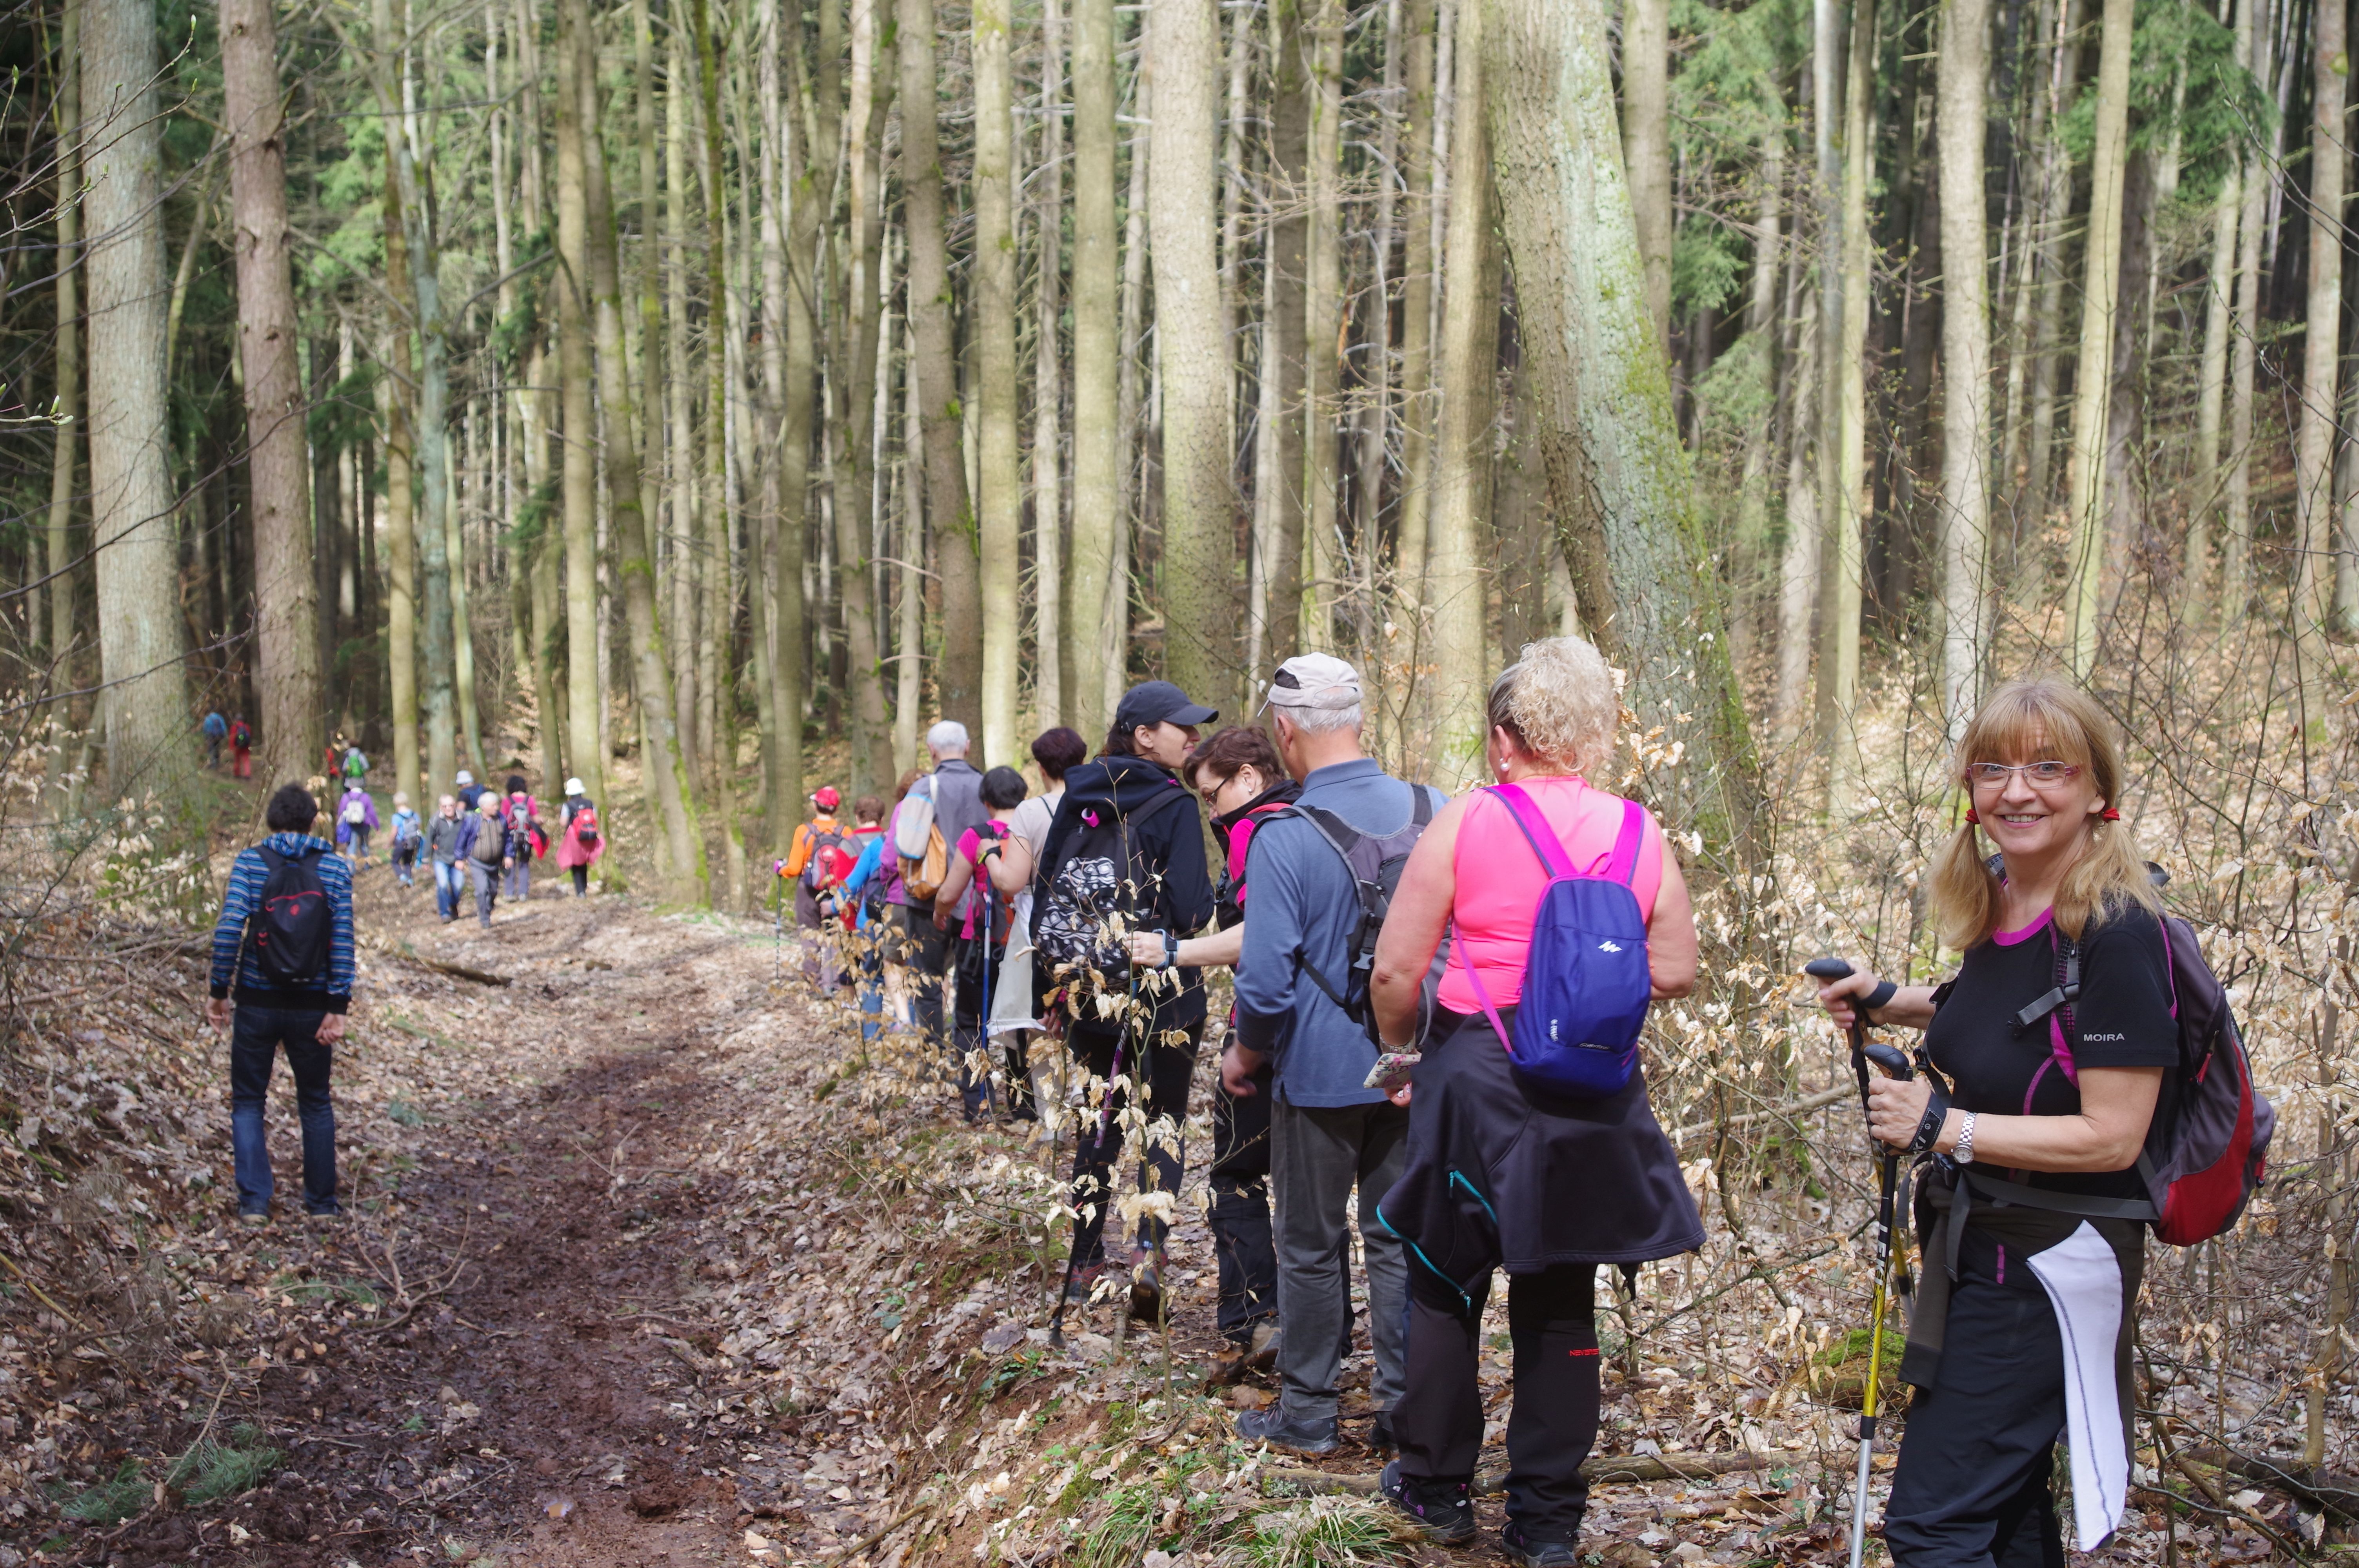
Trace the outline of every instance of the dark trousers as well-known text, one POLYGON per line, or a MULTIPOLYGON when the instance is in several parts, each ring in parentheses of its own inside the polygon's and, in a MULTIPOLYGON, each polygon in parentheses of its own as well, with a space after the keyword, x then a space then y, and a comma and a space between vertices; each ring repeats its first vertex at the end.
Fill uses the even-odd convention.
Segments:
POLYGON ((1965 1273, 1952 1290, 1934 1387, 1919 1392, 1909 1412, 1885 1520, 1885 1541, 1900 1568, 2062 1568, 2066 1561, 2051 1494, 2054 1444, 2066 1416, 2063 1351, 2055 1313, 2043 1289, 2006 1286, 1965 1273))
MULTIPOLYGON (((1185 1163, 1175 1130, 1184 1124, 1188 1094, 1202 1028, 1201 1021, 1184 1030, 1185 1044, 1162 1043, 1170 1031, 1151 1021, 1145 1031, 1156 1043, 1147 1049, 1143 1074, 1136 1059, 1136 1029, 1124 1054, 1123 1074, 1147 1086, 1147 1113, 1149 1122, 1167 1116, 1174 1127, 1173 1142, 1154 1141, 1142 1158, 1140 1188, 1171 1194, 1176 1206, 1185 1163)), ((1103 1262, 1106 1214, 1116 1206, 1111 1173, 1125 1143, 1120 1117, 1127 1095, 1112 1089, 1103 1123, 1095 1107, 1084 1108, 1076 1144, 1071 1200, 1084 1217, 1077 1221, 1072 1256, 1078 1269, 1103 1262)), ((1100 1079, 1114 1077, 1116 1035, 1075 1030, 1068 1040, 1075 1057, 1100 1079)), ((1137 1228, 1137 1244, 1160 1250, 1167 1227, 1150 1215, 1142 1215, 1137 1228)))
POLYGON ((897 960, 908 968, 913 1021, 938 1052, 948 1046, 943 991, 948 946, 947 935, 933 925, 930 906, 894 905, 902 935, 897 960))
POLYGON ((491 915, 498 896, 501 867, 495 863, 489 865, 471 858, 467 863, 474 890, 478 917, 483 926, 489 927, 492 923, 491 915))
MULTIPOLYGON (((1513 1347, 1514 1399, 1507 1432, 1507 1512, 1531 1541, 1576 1542, 1589 1489, 1579 1470, 1596 1439, 1600 1396, 1599 1358, 1593 1315, 1594 1266, 1581 1263, 1509 1278, 1509 1328, 1513 1347)), ((1489 1278, 1474 1288, 1471 1308, 1421 1270, 1410 1277, 1405 1393, 1391 1413, 1403 1476, 1423 1483, 1459 1483, 1472 1479, 1484 1432, 1484 1410, 1478 1379, 1482 1316, 1489 1289, 1489 1278)))
POLYGON ((234 1163, 241 1213, 267 1213, 275 1185, 265 1130, 265 1106, 277 1053, 283 1046, 295 1082, 303 1150, 303 1179, 308 1213, 338 1213, 333 1110, 330 1086, 332 1048, 316 1040, 323 1012, 313 1011, 291 1011, 239 1003, 234 1009, 231 1042, 231 1083, 234 1163))
POLYGON ((1384 1101, 1339 1107, 1300 1107, 1276 1096, 1271 1108, 1272 1184, 1278 1309, 1285 1329, 1277 1359, 1283 1412, 1289 1421, 1325 1420, 1337 1415, 1341 1367, 1352 1341, 1350 1206, 1356 1189, 1370 1338, 1375 1362, 1369 1399, 1379 1411, 1396 1404, 1405 1383, 1404 1319, 1407 1260, 1399 1238, 1377 1217, 1377 1206, 1406 1166, 1409 1112, 1384 1101))
POLYGON ((585 896, 588 885, 589 868, 585 865, 576 865, 569 868, 572 883, 573 894, 578 897, 585 896))
POLYGON ((1256 1325, 1277 1317, 1277 1268, 1268 1190, 1273 1070, 1266 1065, 1254 1077, 1257 1093, 1239 1099, 1216 1084, 1212 1110, 1213 1149, 1208 1173, 1212 1202, 1209 1215, 1218 1269, 1217 1325, 1223 1336, 1249 1346, 1256 1325))

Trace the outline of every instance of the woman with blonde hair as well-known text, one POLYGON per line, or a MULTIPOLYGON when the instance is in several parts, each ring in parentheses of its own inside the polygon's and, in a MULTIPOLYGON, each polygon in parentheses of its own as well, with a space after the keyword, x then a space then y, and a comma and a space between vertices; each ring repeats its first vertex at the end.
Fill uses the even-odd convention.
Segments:
POLYGON ((2050 1483, 2055 1438, 2068 1435, 2077 1546, 2093 1552, 2121 1519, 2128 1473, 2128 1357, 2146 1227, 2130 1215, 2147 1195, 2137 1168, 2152 1124, 2169 1125, 2180 1052, 2169 953, 2153 882, 2120 811, 2125 772, 2111 724, 2091 697, 2060 679, 2013 681, 1993 693, 1965 729, 1955 762, 1970 806, 1938 861, 1931 888, 1944 945, 1964 955, 1955 976, 1939 986, 1898 986, 1859 967, 1818 992, 1834 1021, 1923 1029, 1925 1054, 1942 1079, 1876 1080, 1870 1090, 1870 1132, 1887 1146, 1930 1159, 1916 1214, 1925 1261, 1900 1374, 1920 1390, 1910 1413, 1885 1519, 1886 1546, 1902 1568, 2026 1568, 2064 1562, 2050 1483))
POLYGON ((1516 1398, 1507 1431, 1507 1557, 1530 1568, 1573 1564, 1588 1488, 1580 1470, 1597 1433, 1600 1386, 1593 1298, 1596 1268, 1670 1258, 1701 1245, 1702 1225, 1636 1068, 1608 1092, 1576 1098, 1532 1073, 1511 1042, 1512 1019, 1525 995, 1540 903, 1561 870, 1610 879, 1632 932, 1643 929, 1644 958, 1614 947, 1638 1017, 1649 1000, 1686 995, 1696 979, 1697 939, 1688 890, 1651 813, 1588 782, 1612 755, 1619 706, 1611 670, 1587 642, 1560 637, 1532 643, 1490 690, 1486 752, 1496 784, 1448 804, 1418 842, 1403 872, 1378 944, 1371 996, 1386 1050, 1400 1050, 1414 1036, 1425 978, 1446 933, 1452 939, 1429 1041, 1412 1076, 1407 1169, 1379 1206, 1379 1220, 1407 1243, 1410 1260, 1405 1390, 1390 1419, 1400 1457, 1384 1472, 1383 1492, 1440 1541, 1462 1543, 1475 1533, 1469 1487, 1486 1424, 1478 1376, 1482 1319, 1495 1268, 1506 1270, 1516 1398))

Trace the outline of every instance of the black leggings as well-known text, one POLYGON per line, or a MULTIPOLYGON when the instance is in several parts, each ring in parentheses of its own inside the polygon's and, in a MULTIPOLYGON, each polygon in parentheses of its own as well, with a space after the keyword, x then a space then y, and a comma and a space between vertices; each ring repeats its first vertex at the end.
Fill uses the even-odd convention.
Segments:
MULTIPOLYGON (((1098 1113, 1094 1106, 1082 1108, 1073 1168, 1071 1202, 1086 1217, 1077 1220, 1072 1257, 1077 1269, 1104 1261, 1103 1222, 1116 1201, 1110 1176, 1125 1138, 1119 1119, 1126 1096, 1113 1094, 1103 1139, 1099 1137, 1098 1113)), ((1147 1112, 1149 1121, 1168 1116, 1176 1127, 1184 1125, 1188 1096, 1202 1028, 1201 1020, 1185 1029, 1185 1045, 1156 1044, 1148 1051, 1144 1075, 1127 1052, 1123 1071, 1135 1081, 1145 1078, 1148 1091, 1147 1112)), ((1113 1076, 1116 1036, 1076 1030, 1068 1038, 1072 1054, 1101 1080, 1113 1076)), ((1184 1165, 1181 1150, 1156 1144, 1147 1152, 1141 1173, 1142 1190, 1147 1190, 1147 1167, 1153 1172, 1153 1189, 1179 1196, 1184 1165)), ((1160 1249, 1166 1227, 1150 1216, 1141 1216, 1137 1234, 1138 1244, 1160 1249)), ((1171 1032, 1158 1022, 1147 1025, 1151 1037, 1158 1041, 1171 1032)))
MULTIPOLYGON (((1515 1394, 1506 1436, 1508 1513, 1531 1541, 1572 1543, 1578 1540, 1589 1487, 1579 1472, 1596 1438, 1600 1399, 1599 1355, 1594 1323, 1594 1264, 1567 1264, 1532 1274, 1509 1275, 1509 1325, 1513 1346, 1515 1394)), ((1473 1290, 1471 1307, 1424 1272, 1412 1267, 1406 1355, 1406 1392, 1390 1415, 1404 1477, 1430 1485, 1471 1481, 1484 1438, 1484 1412, 1478 1375, 1482 1317, 1489 1289, 1487 1275, 1473 1290)))

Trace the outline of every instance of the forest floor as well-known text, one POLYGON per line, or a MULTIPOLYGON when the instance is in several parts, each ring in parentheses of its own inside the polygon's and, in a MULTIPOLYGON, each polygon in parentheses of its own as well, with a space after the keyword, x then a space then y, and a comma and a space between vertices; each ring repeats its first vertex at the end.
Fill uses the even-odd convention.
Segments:
MULTIPOLYGON (((1482 1502, 1483 1541, 1458 1554, 1399 1540, 1348 1483, 1381 1463, 1353 1441, 1315 1468, 1236 1442, 1233 1411, 1270 1399, 1267 1381, 1214 1386, 1213 1264, 1195 1171, 1174 1233, 1171 1321, 1125 1331, 1110 1304, 1074 1316, 1068 1351, 1047 1344, 1061 1257, 1060 1151, 1011 1126, 963 1126, 938 1065, 902 1031, 864 1047, 852 1011, 811 987, 764 923, 560 893, 554 876, 482 927, 437 922, 429 889, 398 890, 382 864, 361 874, 362 979, 336 1076, 345 1220, 318 1227, 299 1216, 299 1149, 283 1073, 270 1109, 278 1217, 261 1230, 234 1224, 220 1040, 195 1024, 202 973, 194 941, 136 960, 62 1050, 122 1047, 101 1073, 49 1066, 49 1096, 114 1143, 63 1130, 18 1074, 11 1249, 39 1297, 6 1291, 0 1351, 0 1563, 194 1561, 289 1568, 435 1562, 479 1568, 993 1561, 1128 1568, 1226 1563, 1498 1562, 1499 1498, 1482 1502)), ((1647 1302, 1650 1331, 1611 1368, 1601 1450, 1655 1476, 1599 1485, 1583 1548, 1601 1564, 1838 1563, 1853 1415, 1827 1400, 1843 1358, 1810 1353, 1856 1319, 1857 1234, 1797 1206, 1790 1239, 1755 1233, 1728 1292, 1647 1302), (1781 1312, 1755 1277, 1767 1272, 1793 1292, 1781 1312)), ((2256 1561, 2267 1548, 2249 1528, 2189 1533, 2201 1562, 2256 1561)), ((1343 1390, 1346 1433, 1364 1434, 1369 1361, 1364 1309, 1343 1390)), ((2160 1512, 2136 1513, 2105 1562, 2160 1561, 2160 1512)), ((1501 1321, 1484 1367, 1497 1442, 1508 1384, 1501 1321)))

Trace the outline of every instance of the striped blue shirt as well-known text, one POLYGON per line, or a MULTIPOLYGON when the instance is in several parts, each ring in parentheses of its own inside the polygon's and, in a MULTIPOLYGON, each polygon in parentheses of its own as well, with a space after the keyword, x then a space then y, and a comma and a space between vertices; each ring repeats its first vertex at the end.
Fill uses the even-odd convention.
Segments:
POLYGON ((325 840, 296 832, 273 832, 263 846, 288 859, 308 851, 331 907, 332 939, 326 971, 311 986, 288 989, 272 984, 245 936, 259 909, 271 868, 258 847, 240 850, 234 862, 212 942, 210 994, 217 999, 232 995, 233 976, 238 999, 258 1005, 342 1012, 347 1010, 355 973, 352 869, 325 840))

